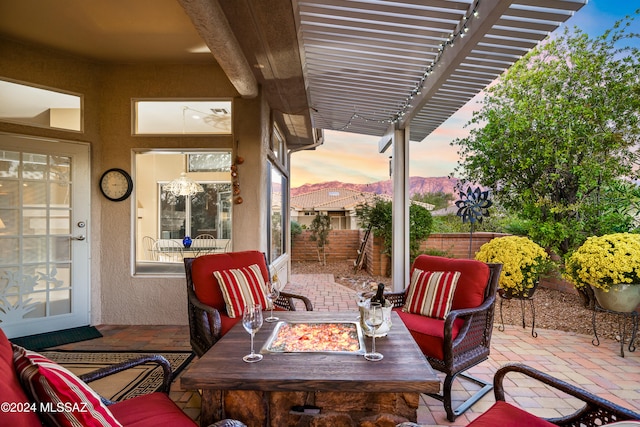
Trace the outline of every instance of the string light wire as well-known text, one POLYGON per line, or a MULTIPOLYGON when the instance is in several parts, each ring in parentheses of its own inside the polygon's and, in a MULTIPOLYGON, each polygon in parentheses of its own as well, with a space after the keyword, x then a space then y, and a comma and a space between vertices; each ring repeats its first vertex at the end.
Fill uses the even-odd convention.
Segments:
MULTIPOLYGON (((429 77, 433 72, 435 68, 441 66, 440 62, 443 55, 447 48, 454 46, 455 42, 458 38, 464 38, 466 34, 469 30, 468 23, 471 18, 475 18, 479 17, 478 8, 480 0, 476 0, 470 13, 464 15, 461 19, 455 30, 443 41, 439 44, 436 56, 425 70, 419 81, 414 88, 405 99, 401 102, 396 111, 387 118, 383 119, 376 119, 372 117, 364 115, 355 111, 344 126, 332 129, 342 131, 348 129, 356 119, 382 124, 394 124, 400 121, 408 111, 412 108, 411 102, 418 94, 419 96, 429 77)), ((318 109, 311 107, 315 112, 319 113, 318 109)))

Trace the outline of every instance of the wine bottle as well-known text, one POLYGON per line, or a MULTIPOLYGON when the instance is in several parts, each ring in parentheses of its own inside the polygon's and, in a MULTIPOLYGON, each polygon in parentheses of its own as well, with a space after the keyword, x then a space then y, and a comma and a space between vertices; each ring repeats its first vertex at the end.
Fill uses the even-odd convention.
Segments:
POLYGON ((385 307, 386 299, 385 301, 384 294, 384 287, 385 287, 384 283, 379 283, 377 286, 377 290, 375 295, 370 299, 371 303, 380 303, 381 307, 385 307))

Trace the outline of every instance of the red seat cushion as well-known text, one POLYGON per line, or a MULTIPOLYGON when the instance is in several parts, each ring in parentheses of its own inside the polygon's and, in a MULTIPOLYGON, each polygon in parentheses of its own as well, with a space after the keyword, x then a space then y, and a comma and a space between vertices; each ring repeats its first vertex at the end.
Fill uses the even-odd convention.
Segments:
MULTIPOLYGON (((2 330, 0 328, 0 403, 8 403, 18 405, 29 403, 29 400, 20 383, 14 367, 13 358, 13 352, 11 344, 2 330)), ((41 427, 41 422, 35 412, 16 411, 2 411, 1 415, 2 421, 0 424, 9 426, 26 427, 41 427)))
POLYGON ((455 291, 451 307, 452 310, 459 309, 476 307, 482 304, 490 273, 489 267, 486 263, 474 260, 466 259, 456 259, 425 255, 421 255, 416 258, 412 267, 412 273, 415 268, 425 271, 457 271, 461 273, 455 291))
POLYGON ((198 425, 190 418, 164 393, 157 392, 129 399, 119 402, 109 406, 110 411, 119 422, 125 427, 150 427, 160 426, 183 427, 194 427, 198 425))
POLYGON ((269 274, 263 252, 257 251, 241 251, 206 255, 195 258, 191 267, 191 271, 195 294, 201 302, 215 308, 224 313, 226 313, 225 303, 222 292, 217 280, 212 273, 215 271, 234 269, 249 266, 256 263, 260 268, 263 278, 265 282, 269 280, 269 274))
POLYGON ((535 416, 506 402, 498 401, 481 415, 471 422, 467 427, 548 427, 555 425, 541 418, 535 416))
MULTIPOLYGON (((444 358, 443 352, 444 336, 444 320, 426 317, 422 315, 404 312, 401 308, 394 308, 409 331, 423 353, 428 356, 441 360, 444 358)), ((454 340, 464 323, 464 319, 455 319, 452 331, 454 340)))

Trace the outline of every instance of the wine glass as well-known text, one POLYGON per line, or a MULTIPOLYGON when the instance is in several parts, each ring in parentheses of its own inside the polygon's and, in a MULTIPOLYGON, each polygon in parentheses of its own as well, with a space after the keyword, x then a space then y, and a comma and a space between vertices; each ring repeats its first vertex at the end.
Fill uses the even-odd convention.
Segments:
POLYGON ((278 287, 272 282, 267 283, 267 291, 266 296, 270 304, 270 316, 265 319, 266 322, 274 322, 279 320, 279 318, 273 315, 273 310, 274 304, 280 294, 278 287))
POLYGON ((383 310, 381 304, 376 302, 370 303, 368 308, 365 309, 365 318, 364 320, 366 325, 372 332, 372 351, 365 354, 364 356, 366 360, 373 361, 377 361, 382 360, 384 356, 380 353, 376 352, 375 342, 376 332, 378 328, 383 322, 383 310))
POLYGON ((369 281, 365 280, 360 284, 360 289, 356 291, 356 296, 355 296, 357 307, 358 305, 359 313, 357 317, 356 320, 362 319, 360 313, 368 300, 367 296, 370 292, 370 288, 369 281))
POLYGON ((251 336, 251 353, 243 357, 243 360, 250 363, 259 361, 263 359, 263 354, 255 353, 254 348, 254 334, 261 328, 263 323, 262 308, 260 304, 247 304, 244 309, 242 322, 245 329, 251 336))
POLYGON ((358 303, 358 305, 362 305, 367 299, 367 295, 370 291, 369 281, 365 280, 360 284, 360 288, 356 293, 356 299, 358 303))

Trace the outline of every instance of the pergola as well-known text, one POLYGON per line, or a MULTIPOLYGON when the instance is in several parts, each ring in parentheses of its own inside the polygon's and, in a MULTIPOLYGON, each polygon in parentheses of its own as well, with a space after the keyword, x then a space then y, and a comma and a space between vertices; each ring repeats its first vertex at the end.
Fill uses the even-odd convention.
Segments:
POLYGON ((393 284, 397 291, 407 284, 409 265, 408 176, 409 140, 421 141, 462 106, 584 5, 586 0, 171 0, 65 0, 63 9, 57 0, 25 0, 18 2, 5 2, 0 8, 0 34, 101 60, 136 61, 168 60, 188 62, 203 61, 186 52, 185 46, 204 43, 242 97, 256 97, 261 87, 276 121, 282 124, 290 152, 313 148, 322 143, 322 130, 331 129, 380 137, 380 152, 392 147, 394 192, 393 284), (100 16, 99 26, 88 22, 90 16, 100 16))

